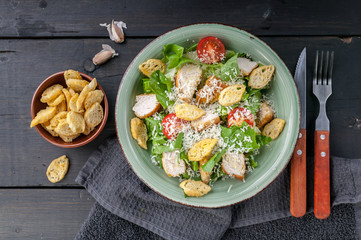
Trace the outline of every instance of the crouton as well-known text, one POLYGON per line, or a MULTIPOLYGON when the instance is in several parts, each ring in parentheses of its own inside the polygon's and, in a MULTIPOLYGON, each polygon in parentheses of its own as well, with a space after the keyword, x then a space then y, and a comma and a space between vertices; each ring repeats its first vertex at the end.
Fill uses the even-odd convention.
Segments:
POLYGON ((78 71, 72 70, 70 69, 64 72, 64 76, 65 80, 72 79, 82 79, 82 77, 78 71))
POLYGON ((184 181, 179 185, 183 190, 184 188, 184 192, 187 196, 194 197, 200 197, 208 193, 211 189, 211 187, 201 181, 197 181, 189 179, 184 181))
POLYGON ((53 118, 56 114, 56 107, 49 107, 49 106, 45 109, 40 110, 31 122, 30 128, 31 127, 33 127, 39 124, 44 123, 48 121, 53 118))
POLYGON ((222 160, 222 167, 223 171, 229 175, 241 180, 243 179, 246 172, 246 169, 245 158, 244 154, 227 152, 227 153, 223 155, 222 160))
POLYGON ((185 173, 186 169, 186 166, 184 160, 180 159, 180 155, 179 151, 175 151, 171 152, 164 152, 163 154, 162 161, 162 165, 164 170, 169 177, 176 177, 181 175, 185 173))
POLYGON ((40 101, 43 103, 46 103, 57 98, 62 92, 63 86, 59 84, 56 84, 49 87, 42 93, 40 101))
POLYGON ((84 118, 86 125, 90 128, 94 128, 102 122, 104 116, 103 111, 104 113, 103 108, 100 104, 96 102, 84 113, 84 118))
POLYGON ((50 121, 48 125, 48 128, 52 130, 54 130, 57 126, 59 124, 59 120, 64 119, 66 119, 67 115, 67 112, 66 111, 62 111, 62 112, 57 113, 50 121))
POLYGON ((243 76, 248 76, 258 65, 258 63, 252 61, 247 58, 239 58, 237 59, 238 63, 238 66, 240 71, 243 76))
POLYGON ((147 143, 148 137, 147 130, 146 126, 142 120, 138 118, 132 118, 131 121, 131 131, 133 138, 137 141, 138 145, 145 149, 147 149, 147 143))
POLYGON ((265 66, 259 67, 252 71, 251 75, 250 75, 248 84, 251 88, 256 89, 261 89, 265 87, 271 80, 275 70, 275 67, 272 65, 269 65, 265 66))
POLYGON ((191 121, 196 120, 200 118, 205 115, 205 111, 193 105, 186 103, 182 104, 179 104, 175 106, 175 112, 177 117, 184 120, 191 121))
POLYGON ((218 100, 219 102, 222 106, 230 106, 241 101, 243 95, 245 91, 246 87, 245 85, 236 84, 228 87, 222 90, 221 92, 218 100))
POLYGON ((211 179, 211 176, 212 172, 209 173, 203 170, 202 166, 207 163, 208 159, 204 159, 200 161, 199 171, 200 171, 201 178, 202 182, 205 182, 203 183, 208 184, 211 179))
POLYGON ((188 152, 188 159, 191 161, 200 161, 210 155, 214 147, 217 143, 218 141, 218 139, 205 139, 200 141, 199 141, 193 145, 191 149, 188 152))
POLYGON ((65 176, 68 170, 69 164, 69 160, 65 155, 53 160, 48 167, 47 170, 46 174, 50 182, 55 183, 61 181, 65 176))
POLYGON ((50 120, 48 121, 43 123, 40 125, 52 135, 52 136, 56 137, 60 136, 54 131, 54 129, 50 127, 50 120))
POLYGON ((137 117, 144 119, 151 116, 158 111, 161 107, 161 106, 157 99, 155 94, 143 94, 136 96, 136 103, 132 109, 137 117))
POLYGON ((220 122, 220 119, 218 115, 210 112, 206 112, 206 114, 200 118, 191 122, 191 127, 195 130, 199 132, 202 131, 207 128, 217 124, 220 122))
POLYGON ((76 138, 80 136, 80 134, 76 134, 68 136, 66 136, 59 134, 58 136, 65 142, 69 143, 71 142, 76 138))
POLYGON ((266 124, 271 121, 274 117, 274 112, 270 105, 265 101, 261 104, 259 111, 257 113, 256 126, 260 129, 266 124))
POLYGON ((146 61, 139 65, 139 69, 142 73, 148 77, 150 77, 152 73, 158 70, 160 70, 160 72, 164 73, 165 71, 166 66, 161 60, 157 59, 149 59, 146 61))
POLYGON ((268 136, 272 138, 272 140, 276 139, 280 134, 282 132, 285 125, 285 120, 278 118, 274 119, 270 122, 271 123, 266 124, 262 132, 263 135, 268 136))
POLYGON ((191 101, 199 83, 200 83, 202 75, 202 71, 201 67, 195 64, 184 64, 178 71, 176 76, 175 77, 175 82, 176 86, 178 89, 178 97, 182 100, 186 102, 191 102, 191 101))
POLYGON ((81 92, 84 88, 84 87, 88 85, 90 83, 86 80, 74 79, 70 79, 66 80, 66 85, 70 88, 77 92, 81 92))
POLYGON ((196 102, 199 104, 205 104, 212 103, 217 101, 221 91, 228 86, 227 84, 215 76, 213 75, 206 80, 205 84, 196 94, 196 102))

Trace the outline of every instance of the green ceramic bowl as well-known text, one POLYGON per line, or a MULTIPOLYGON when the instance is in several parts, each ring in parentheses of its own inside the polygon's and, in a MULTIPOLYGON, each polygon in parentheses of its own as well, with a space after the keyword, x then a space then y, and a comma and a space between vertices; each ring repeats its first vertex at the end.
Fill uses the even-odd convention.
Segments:
POLYGON ((147 185, 156 192, 165 197, 176 202, 190 206, 215 208, 235 204, 252 197, 267 187, 286 167, 293 151, 298 133, 300 115, 298 94, 292 76, 284 63, 270 47, 262 41, 249 33, 234 27, 217 24, 196 24, 179 28, 162 35, 146 46, 134 59, 124 74, 118 93, 115 109, 116 127, 118 138, 124 153, 130 165, 138 177, 147 185), (135 96, 142 93, 142 75, 138 68, 140 64, 150 58, 161 58, 163 45, 174 43, 187 47, 207 36, 214 36, 219 38, 224 44, 226 48, 235 51, 249 53, 253 59, 266 65, 271 64, 275 65, 276 70, 274 79, 269 90, 269 95, 274 104, 278 117, 285 119, 286 125, 281 135, 267 147, 261 148, 261 153, 255 157, 259 166, 251 172, 246 174, 245 182, 234 179, 216 182, 208 194, 199 198, 189 197, 185 199, 183 191, 179 186, 179 178, 169 178, 162 169, 152 163, 150 159, 150 152, 140 148, 131 135, 130 128, 130 121, 134 116, 132 109, 135 103, 135 96))

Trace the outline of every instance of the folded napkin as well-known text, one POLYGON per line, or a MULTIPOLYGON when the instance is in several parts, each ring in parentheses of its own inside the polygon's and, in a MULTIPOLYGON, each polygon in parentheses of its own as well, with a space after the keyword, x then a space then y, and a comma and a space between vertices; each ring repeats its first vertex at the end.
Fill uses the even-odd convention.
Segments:
MULTIPOLYGON (((164 198, 151 190, 143 183, 139 179, 130 168, 121 150, 116 137, 110 137, 91 156, 75 180, 87 189, 97 202, 81 230, 75 239, 119 239, 120 234, 126 234, 126 231, 121 233, 113 230, 125 223, 124 219, 157 234, 165 239, 220 239, 233 231, 237 232, 237 228, 258 224, 290 216, 289 209, 289 172, 288 168, 266 189, 254 197, 241 203, 229 207, 214 209, 194 208, 181 205, 164 198), (97 224, 105 230, 98 235, 99 231, 90 231, 91 224, 97 224), (111 234, 119 234, 112 238, 111 234)), ((343 203, 356 203, 361 202, 361 159, 348 159, 331 157, 331 198, 333 206, 343 203)), ((312 159, 308 159, 308 211, 312 211, 313 201, 313 191, 312 180, 313 172, 312 159)), ((339 217, 340 221, 346 221, 352 232, 356 232, 355 214, 351 206, 346 205, 345 215, 339 217)), ((156 239, 159 237, 144 230, 144 238, 156 239)), ((313 220, 317 222, 324 223, 331 220, 313 220)), ((330 232, 326 231, 325 236, 334 237, 330 232)), ((318 224, 312 224, 313 229, 318 224)), ((311 232, 306 227, 305 232, 311 232)), ((310 214, 304 219, 311 218, 310 214)))

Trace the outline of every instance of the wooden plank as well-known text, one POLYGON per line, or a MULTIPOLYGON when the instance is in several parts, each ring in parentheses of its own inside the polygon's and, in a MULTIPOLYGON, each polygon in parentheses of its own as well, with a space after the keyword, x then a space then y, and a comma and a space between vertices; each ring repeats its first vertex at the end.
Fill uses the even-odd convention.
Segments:
MULTIPOLYGON (((88 73, 84 68, 84 62, 89 60, 100 49, 101 43, 109 42, 105 39, 30 40, 0 40, 0 67, 2 88, 0 88, 0 186, 52 186, 56 187, 69 186, 78 186, 74 181, 79 171, 91 153, 106 137, 115 133, 114 114, 114 107, 118 86, 125 69, 140 49, 153 39, 132 39, 122 45, 113 45, 121 55, 89 74, 97 78, 106 91, 110 104, 109 120, 102 134, 93 142, 85 146, 74 149, 64 149, 54 146, 42 139, 35 129, 30 129, 30 104, 32 95, 40 82, 52 73, 65 69, 71 68, 88 73), (46 169, 51 160, 65 153, 70 158, 71 164, 68 174, 63 181, 57 184, 50 183, 45 176, 46 169)), ((361 110, 359 89, 361 88, 361 83, 358 79, 359 71, 358 61, 361 48, 361 39, 355 37, 350 44, 346 44, 336 37, 286 37, 280 38, 262 37, 274 49, 285 62, 289 68, 293 72, 300 52, 305 45, 308 49, 308 79, 307 106, 308 114, 307 119, 308 137, 308 154, 312 157, 313 143, 312 131, 318 111, 318 103, 311 90, 311 83, 314 58, 316 49, 335 49, 335 61, 333 93, 328 102, 328 113, 331 123, 331 155, 355 158, 361 156, 361 148, 356 147, 361 140, 361 110)))
POLYGON ((361 2, 355 0, 341 5, 337 2, 305 1, 259 1, 249 0, 240 2, 231 0, 209 2, 205 0, 190 1, 149 1, 145 0, 133 1, 114 1, 108 0, 90 2, 86 0, 75 1, 69 0, 54 1, 38 0, 20 1, 6 0, 0 2, 0 37, 37 37, 72 36, 76 37, 85 36, 108 36, 104 28, 99 27, 99 23, 109 22, 113 19, 125 21, 128 27, 126 31, 126 36, 157 36, 170 30, 184 25, 202 22, 218 22, 236 26, 258 35, 357 35, 361 34, 358 17, 361 9, 361 2))
POLYGON ((1 239, 73 239, 79 230, 82 224, 87 217, 91 208, 95 202, 89 193, 82 189, 16 189, 0 189, 0 233, 1 239))

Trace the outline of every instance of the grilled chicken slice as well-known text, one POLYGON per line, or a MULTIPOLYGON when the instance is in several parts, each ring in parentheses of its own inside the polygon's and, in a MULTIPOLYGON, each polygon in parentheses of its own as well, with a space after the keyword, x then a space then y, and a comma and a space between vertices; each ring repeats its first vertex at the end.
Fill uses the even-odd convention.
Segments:
POLYGON ((206 80, 205 84, 196 94, 196 102, 200 104, 205 104, 212 103, 217 101, 221 91, 227 87, 228 85, 224 82, 215 76, 211 76, 206 80))
POLYGON ((245 158, 244 154, 235 153, 227 152, 222 158, 222 167, 223 171, 229 175, 241 180, 243 179, 246 172, 246 169, 245 158))
POLYGON ((184 101, 187 102, 191 102, 191 101, 199 83, 200 83, 202 75, 202 71, 201 67, 195 64, 186 64, 179 69, 175 78, 175 82, 176 86, 178 89, 178 97, 184 101))
POLYGON ((162 164, 163 168, 168 176, 171 177, 176 177, 181 175, 185 173, 186 169, 186 166, 184 160, 180 159, 180 155, 179 151, 174 151, 172 152, 164 152, 163 155, 162 160, 162 164))
POLYGON ((206 114, 202 117, 196 120, 192 121, 191 122, 191 127, 195 130, 199 132, 202 131, 207 128, 217 124, 220 122, 220 119, 218 115, 210 112, 206 112, 206 114))
POLYGON ((274 118, 274 112, 270 105, 265 102, 263 102, 260 107, 259 111, 257 113, 256 126, 260 129, 274 118))
POLYGON ((258 65, 258 63, 256 62, 254 62, 246 58, 238 58, 237 61, 238 61, 238 65, 239 69, 243 76, 248 76, 258 65))
POLYGON ((143 94, 136 96, 136 103, 133 108, 133 112, 134 111, 136 116, 142 119, 144 119, 151 116, 159 110, 161 106, 159 102, 157 101, 156 96, 155 94, 143 94))

